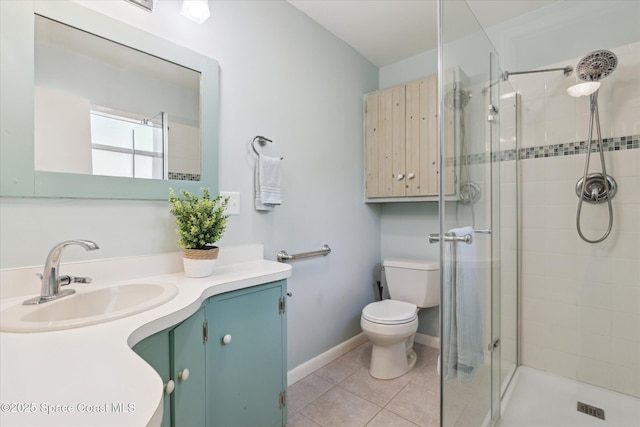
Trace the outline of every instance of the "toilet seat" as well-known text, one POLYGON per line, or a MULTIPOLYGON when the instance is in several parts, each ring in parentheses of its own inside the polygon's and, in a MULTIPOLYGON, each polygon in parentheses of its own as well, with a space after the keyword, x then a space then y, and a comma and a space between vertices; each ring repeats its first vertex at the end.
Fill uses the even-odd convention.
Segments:
POLYGON ((394 300, 384 300, 368 304, 362 311, 362 317, 367 320, 374 323, 390 325, 408 323, 417 318, 417 309, 416 305, 406 302, 394 300))

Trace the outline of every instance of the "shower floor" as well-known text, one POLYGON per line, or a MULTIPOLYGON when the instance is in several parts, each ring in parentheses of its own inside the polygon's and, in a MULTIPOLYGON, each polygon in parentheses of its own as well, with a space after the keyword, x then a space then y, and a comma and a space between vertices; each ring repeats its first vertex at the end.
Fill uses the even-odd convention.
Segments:
POLYGON ((606 427, 640 427, 640 399, 584 383, 561 377, 527 367, 521 366, 517 370, 503 403, 503 412, 501 421, 496 425, 500 427, 587 427, 593 426, 606 427), (605 420, 578 412, 577 405, 578 401, 603 409, 605 413, 605 420))

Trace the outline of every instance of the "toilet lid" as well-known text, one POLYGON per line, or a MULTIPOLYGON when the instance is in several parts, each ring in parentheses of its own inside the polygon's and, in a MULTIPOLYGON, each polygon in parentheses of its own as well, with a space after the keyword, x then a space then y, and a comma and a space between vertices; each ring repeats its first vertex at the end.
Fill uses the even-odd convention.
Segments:
POLYGON ((362 314, 365 319, 375 323, 388 324, 394 324, 407 323, 417 317, 417 309, 416 305, 407 302, 392 300, 384 300, 368 304, 363 310, 362 314))

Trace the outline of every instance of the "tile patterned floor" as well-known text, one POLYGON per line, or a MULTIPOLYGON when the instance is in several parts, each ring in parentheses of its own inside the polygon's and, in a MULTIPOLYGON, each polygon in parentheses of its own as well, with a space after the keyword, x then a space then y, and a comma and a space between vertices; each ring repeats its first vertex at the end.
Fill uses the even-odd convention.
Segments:
POLYGON ((378 380, 371 377, 368 371, 370 360, 371 344, 367 342, 297 382, 288 388, 288 427, 433 427, 439 426, 439 379, 436 368, 439 350, 416 343, 414 347, 418 356, 416 366, 402 377, 390 380, 378 380))

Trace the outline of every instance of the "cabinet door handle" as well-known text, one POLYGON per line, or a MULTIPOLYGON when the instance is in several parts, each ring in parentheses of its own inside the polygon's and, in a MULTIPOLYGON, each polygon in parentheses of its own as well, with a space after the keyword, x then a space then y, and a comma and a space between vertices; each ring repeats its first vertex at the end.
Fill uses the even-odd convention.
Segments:
POLYGON ((190 369, 186 368, 179 372, 178 377, 182 383, 188 380, 189 376, 189 370, 190 369))
POLYGON ((409 173, 407 177, 407 179, 411 180, 412 179, 416 176, 415 175, 414 173, 409 173))
POLYGON ((167 395, 171 394, 174 390, 175 388, 175 384, 173 380, 169 380, 165 385, 164 383, 164 394, 167 395))
POLYGON ((222 343, 225 345, 229 344, 231 342, 232 338, 232 336, 230 334, 226 334, 222 339, 222 343))
POLYGON ((403 174, 398 174, 396 177, 397 180, 400 181, 403 179, 404 179, 405 175, 403 174))

